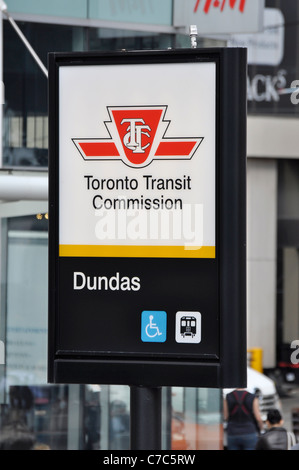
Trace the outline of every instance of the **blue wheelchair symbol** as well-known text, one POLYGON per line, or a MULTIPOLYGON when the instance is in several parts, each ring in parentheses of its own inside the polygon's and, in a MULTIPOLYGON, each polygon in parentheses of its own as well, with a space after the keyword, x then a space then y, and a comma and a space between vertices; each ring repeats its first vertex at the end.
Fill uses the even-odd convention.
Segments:
POLYGON ((167 321, 166 323, 167 316, 165 311, 142 311, 141 328, 141 340, 144 342, 166 342, 166 335, 167 321))

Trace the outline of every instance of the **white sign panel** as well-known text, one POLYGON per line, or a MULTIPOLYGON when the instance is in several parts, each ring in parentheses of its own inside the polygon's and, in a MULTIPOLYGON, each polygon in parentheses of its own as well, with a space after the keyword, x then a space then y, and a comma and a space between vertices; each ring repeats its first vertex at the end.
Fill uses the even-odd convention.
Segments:
POLYGON ((59 144, 60 163, 59 172, 59 228, 60 256, 182 257, 190 258, 215 257, 215 139, 216 64, 202 63, 139 64, 67 66, 60 69, 59 84, 60 95, 59 144), (188 86, 190 77, 196 86, 188 86))
POLYGON ((199 35, 221 34, 240 33, 249 33, 261 31, 263 24, 263 18, 264 0, 175 0, 174 5, 174 26, 179 27, 185 25, 187 29, 191 25, 197 25, 199 35))

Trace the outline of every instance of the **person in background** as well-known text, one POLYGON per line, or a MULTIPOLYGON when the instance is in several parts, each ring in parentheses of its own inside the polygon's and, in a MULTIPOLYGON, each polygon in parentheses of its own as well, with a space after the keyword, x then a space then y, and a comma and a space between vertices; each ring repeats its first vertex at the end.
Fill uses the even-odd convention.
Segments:
POLYGON ((254 450, 258 439, 259 432, 263 430, 263 422, 260 414, 258 398, 253 394, 243 389, 236 389, 226 395, 223 406, 224 418, 227 423, 227 450, 254 450))
POLYGON ((272 409, 268 411, 266 423, 267 427, 266 432, 261 436, 259 438, 256 446, 256 450, 290 450, 295 443, 295 437, 293 433, 287 431, 283 426, 284 421, 279 410, 277 409, 272 409))

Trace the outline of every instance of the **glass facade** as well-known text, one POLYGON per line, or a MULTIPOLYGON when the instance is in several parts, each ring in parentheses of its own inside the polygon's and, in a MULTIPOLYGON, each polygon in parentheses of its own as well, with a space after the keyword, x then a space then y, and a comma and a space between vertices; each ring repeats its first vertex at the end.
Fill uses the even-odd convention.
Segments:
MULTIPOLYGON (((36 209, 24 209, 21 202, 8 203, 0 214, 0 412, 0 449, 12 448, 11 436, 21 438, 12 445, 21 449, 34 447, 55 449, 110 450, 126 450, 130 448, 130 390, 129 386, 101 385, 47 385, 48 245, 48 222, 46 210, 42 212, 37 200, 36 209)), ((190 47, 190 39, 188 35, 150 31, 149 24, 171 26, 171 0, 148 0, 125 2, 121 0, 56 0, 47 3, 36 0, 7 0, 8 10, 28 19, 16 22, 46 67, 47 53, 55 51, 98 51, 160 49, 190 47), (90 27, 87 22, 92 19, 110 22, 113 27, 90 27), (147 25, 143 32, 140 24, 147 25), (51 16, 51 23, 47 21, 47 15, 51 16)), ((48 172, 48 112, 47 79, 7 20, 3 20, 3 76, 5 95, 3 110, 3 166, 6 171, 30 170, 48 172)), ((297 46, 299 7, 298 1, 266 0, 267 18, 274 18, 274 22, 266 24, 264 32, 259 36, 260 48, 258 59, 250 62, 248 69, 248 114, 270 117, 297 117, 299 110, 298 103, 291 102, 292 82, 299 77, 297 46)), ((290 367, 290 342, 299 335, 299 306, 298 206, 299 168, 297 159, 286 160, 282 154, 278 166, 277 262, 277 365, 288 373, 298 374, 298 369, 290 367)), ((223 449, 222 402, 221 390, 175 387, 162 389, 162 449, 184 450, 223 449)), ((198 47, 223 46, 225 41, 198 38, 198 47)), ((253 48, 253 56, 259 49, 253 48)))
MULTIPOLYGON (((130 386, 102 385, 47 385, 48 247, 48 220, 46 211, 40 211, 40 205, 37 200, 36 209, 24 209, 21 202, 17 202, 0 217, 1 265, 0 318, 0 346, 4 346, 5 359, 0 357, 0 449, 23 449, 32 448, 60 450, 125 450, 130 449, 130 386), (20 205, 20 211, 14 209, 20 205)), ((47 172, 48 162, 48 125, 47 80, 10 24, 3 21, 3 71, 5 90, 5 98, 3 122, 3 168, 10 169, 37 170, 47 172)), ((222 449, 222 397, 221 390, 176 387, 162 389, 162 449, 222 449)), ((47 66, 47 52, 54 51, 117 50, 122 49, 165 49, 169 47, 190 47, 190 38, 186 36, 126 30, 28 22, 17 23, 42 61, 47 66)))
MULTIPOLYGON (((1 218, 1 253, 5 253, 5 263, 2 257, 1 270, 1 340, 5 345, 5 364, 0 364, 0 449, 23 449, 35 447, 42 449, 65 450, 130 450, 130 386, 102 385, 47 385, 47 328, 48 222, 47 213, 38 212, 31 215, 5 218, 1 218)), ((165 387, 162 392, 162 445, 165 450, 221 449, 223 444, 222 429, 221 390, 174 387, 165 387)))
MULTIPOLYGON (((11 205, 0 218, 1 265, 0 316, 0 449, 9 448, 11 435, 19 435, 21 440, 13 445, 23 449, 35 445, 52 449, 117 450, 130 448, 130 390, 128 386, 96 385, 47 385, 47 289, 48 223, 46 211, 41 213, 38 203, 35 211, 21 209, 19 215, 11 205)), ((160 10, 161 2, 130 2, 98 0, 51 2, 46 7, 39 1, 8 0, 8 11, 33 16, 31 21, 17 21, 18 25, 46 67, 48 52, 133 49, 138 50, 190 47, 190 38, 186 35, 163 33, 130 29, 100 27, 87 27, 85 20, 100 17, 99 11, 100 3, 105 16, 103 20, 117 23, 122 17, 133 24, 141 21, 147 10, 146 23, 169 25, 170 0, 163 2, 164 9, 158 21, 155 15, 160 10), (58 14, 68 22, 53 20, 58 14), (46 22, 46 14, 53 16, 51 24, 46 22), (70 17, 78 19, 76 25, 71 24, 70 17)), ((7 20, 3 22, 3 76, 5 95, 3 110, 3 167, 7 170, 36 170, 48 172, 48 114, 47 79, 7 20)), ((252 115, 297 117, 299 109, 290 99, 292 81, 298 79, 298 55, 294 52, 298 30, 299 7, 296 2, 266 0, 266 8, 281 11, 281 21, 266 27, 260 43, 267 49, 276 44, 276 58, 281 51, 280 59, 270 63, 267 51, 260 63, 250 63, 248 69, 248 112, 252 115)), ((298 161, 280 160, 278 171, 277 304, 277 364, 288 372, 297 373, 289 364, 289 345, 295 334, 299 335, 298 291, 299 269, 298 246, 298 161)), ((222 400, 221 390, 174 387, 162 389, 162 449, 223 449, 222 400)), ((225 41, 198 38, 198 47, 223 46, 225 41)))
POLYGON ((250 114, 271 115, 298 116, 299 109, 298 106, 294 106, 290 98, 292 91, 291 89, 293 81, 298 79, 299 66, 297 54, 294 51, 297 42, 298 30, 299 6, 298 2, 287 2, 280 0, 266 0, 265 25, 263 33, 259 35, 258 39, 252 36, 249 40, 253 44, 258 44, 253 49, 252 54, 253 58, 248 67, 248 110, 250 114), (254 61, 259 54, 259 59, 254 61))

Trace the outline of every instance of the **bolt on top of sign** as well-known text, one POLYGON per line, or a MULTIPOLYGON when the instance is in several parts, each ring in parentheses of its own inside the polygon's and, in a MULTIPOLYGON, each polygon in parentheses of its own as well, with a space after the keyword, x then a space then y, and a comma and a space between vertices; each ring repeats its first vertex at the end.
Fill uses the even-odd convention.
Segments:
POLYGON ((151 257, 215 258, 216 200, 216 63, 189 63, 124 64, 71 67, 61 67, 60 71, 59 216, 59 234, 60 256, 151 257), (195 87, 185 86, 190 75, 194 78, 195 87), (124 93, 123 83, 132 83, 131 89, 124 93))
POLYGON ((261 31, 263 24, 263 20, 264 0, 176 0, 174 6, 174 26, 187 26, 193 24, 197 24, 199 35, 204 34, 219 34, 242 33, 256 32, 261 31))

